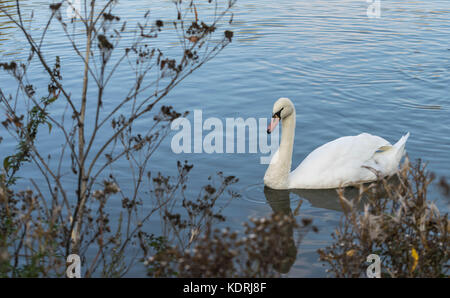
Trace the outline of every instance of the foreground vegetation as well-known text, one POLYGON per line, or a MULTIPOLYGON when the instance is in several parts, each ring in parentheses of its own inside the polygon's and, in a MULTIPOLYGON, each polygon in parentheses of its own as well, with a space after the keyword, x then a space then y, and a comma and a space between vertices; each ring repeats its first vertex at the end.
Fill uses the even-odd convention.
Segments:
MULTIPOLYGON (((85 271, 83 276, 124 276, 136 261, 136 256, 130 248, 145 238, 144 227, 155 214, 169 211, 186 187, 187 174, 192 167, 186 163, 173 164, 179 171, 171 177, 150 170, 150 159, 169 132, 171 122, 183 114, 161 103, 178 84, 221 52, 233 40, 233 31, 226 30, 233 18, 231 10, 236 0, 223 0, 199 1, 173 1, 173 17, 169 20, 162 19, 148 10, 136 24, 130 24, 115 12, 117 0, 84 0, 79 8, 71 1, 48 1, 49 18, 43 27, 34 28, 35 18, 44 19, 41 15, 36 16, 17 0, 11 5, 0 4, 0 11, 26 40, 25 49, 31 49, 22 60, 0 61, 0 71, 9 75, 10 88, 0 88, 1 121, 3 132, 8 132, 8 143, 16 142, 16 150, 3 158, 0 176, 0 274, 4 276, 63 276, 65 271, 65 259, 72 254, 80 255, 85 271), (47 51, 51 44, 46 37, 55 33, 79 62, 65 68, 65 61, 53 51, 47 51), (32 167, 39 173, 25 182, 31 189, 19 192, 17 185, 25 166, 32 167), (125 182, 114 175, 116 166, 120 161, 129 165, 130 181, 125 182), (113 195, 123 206, 118 220, 110 220, 113 195), (64 76, 69 72, 78 72, 80 85, 65 81, 64 76), (50 153, 42 147, 42 139, 51 135, 54 150, 50 153), (111 87, 118 83, 123 85, 119 92, 111 87), (48 80, 48 85, 43 87, 42 72, 48 80), (85 257, 94 250, 94 258, 85 257), (33 68, 42 71, 29 71, 33 68)), ((225 193, 226 187, 234 182, 234 178, 219 174, 215 179, 217 184, 206 182, 199 196, 218 197, 225 193)), ((203 219, 194 224, 201 226, 203 219)))
MULTIPOLYGON (((176 163, 177 173, 170 176, 151 171, 151 157, 167 134, 171 122, 182 115, 171 107, 159 104, 173 88, 194 71, 213 58, 232 41, 233 33, 223 28, 233 20, 231 9, 235 1, 210 1, 210 19, 200 20, 195 1, 174 1, 175 12, 178 17, 173 26, 177 33, 178 48, 169 54, 158 47, 157 39, 167 30, 167 23, 146 13, 137 27, 136 39, 130 44, 120 44, 128 24, 114 13, 115 1, 86 1, 87 14, 76 15, 80 22, 65 19, 61 12, 63 5, 71 5, 67 0, 49 5, 51 16, 44 31, 35 36, 29 28, 33 22, 24 22, 18 0, 13 11, 0 8, 23 33, 31 50, 26 61, 8 61, 0 63, 0 69, 16 80, 18 92, 7 94, 0 88, 3 127, 17 143, 16 150, 4 158, 0 181, 0 277, 63 277, 66 273, 68 255, 79 254, 82 262, 82 276, 123 277, 136 266, 144 266, 149 277, 273 277, 288 273, 297 256, 302 237, 308 233, 318 231, 311 219, 301 217, 301 203, 291 211, 289 196, 280 208, 273 207, 273 214, 264 218, 254 218, 245 224, 242 232, 216 228, 227 224, 221 210, 232 200, 240 196, 230 188, 238 179, 220 172, 210 178, 194 197, 187 197, 188 179, 192 166, 186 162, 176 163), (46 33, 54 22, 59 26, 83 68, 81 90, 69 90, 64 83, 64 63, 59 56, 50 57, 44 50, 46 33), (121 63, 129 63, 134 80, 118 102, 105 104, 109 87, 115 78, 115 73, 121 63), (44 130, 60 141, 60 152, 52 157, 40 148, 39 139, 44 130), (132 178, 131 187, 122 187, 123 182, 113 174, 114 166, 119 160, 128 162, 132 178), (29 178, 30 189, 22 191, 16 187, 25 164, 31 164, 42 176, 29 178), (27 70, 33 63, 43 69, 49 83, 43 90, 35 85, 27 70), (161 232, 157 235, 149 233, 149 220, 155 218, 161 219, 161 232), (150 124, 144 130, 136 124, 143 116, 150 124), (84 33, 84 42, 77 43, 72 32, 84 33), (111 216, 115 200, 121 205, 118 215, 111 216), (54 114, 55 104, 64 109, 64 115, 54 114), (88 97, 88 90, 97 96, 88 97)), ((420 162, 412 166, 407 161, 394 181, 382 179, 378 182, 361 186, 359 196, 352 199, 346 197, 344 190, 338 190, 343 212, 342 221, 333 236, 333 244, 318 251, 321 261, 327 265, 330 275, 340 277, 365 277, 367 270, 367 256, 374 253, 381 257, 382 277, 440 277, 448 275, 449 220, 428 198, 428 190, 433 178, 420 162)), ((449 196, 449 185, 442 179, 439 184, 445 195, 449 196)))
MULTIPOLYGON (((353 200, 347 200, 341 191, 340 198, 344 211, 344 215, 340 225, 333 235, 334 243, 329 247, 319 250, 320 259, 328 263, 330 267, 329 272, 335 277, 364 277, 368 266, 367 257, 372 254, 379 255, 381 262, 381 277, 443 277, 448 276, 449 262, 449 244, 450 223, 448 219, 448 213, 441 214, 435 204, 428 197, 428 190, 435 176, 426 171, 423 163, 419 161, 412 167, 407 161, 394 181, 382 180, 362 188, 359 196, 353 200), (364 199, 364 209, 362 213, 356 207, 364 199)), ((441 185, 447 193, 445 180, 441 180, 441 185)))
MULTIPOLYGON (((367 257, 372 254, 380 255, 381 277, 448 277, 449 253, 448 247, 450 227, 447 214, 441 214, 435 204, 427 198, 428 188, 434 176, 427 172, 424 165, 419 161, 412 167, 407 161, 397 176, 390 179, 381 179, 377 182, 361 186, 359 196, 350 200, 345 197, 344 190, 338 190, 344 214, 340 224, 332 236, 334 240, 332 245, 318 251, 321 260, 327 264, 329 275, 336 277, 367 277, 368 262, 367 257)), ((209 226, 202 238, 199 238, 192 250, 184 250, 177 246, 166 247, 147 259, 146 264, 149 268, 149 276, 214 277, 272 277, 287 273, 295 260, 300 241, 294 242, 294 230, 298 233, 303 234, 316 229, 309 219, 296 220, 295 212, 288 211, 283 213, 275 212, 268 218, 253 219, 244 224, 245 228, 243 236, 236 232, 213 230, 209 226)), ((441 185, 448 185, 442 180, 441 185)))

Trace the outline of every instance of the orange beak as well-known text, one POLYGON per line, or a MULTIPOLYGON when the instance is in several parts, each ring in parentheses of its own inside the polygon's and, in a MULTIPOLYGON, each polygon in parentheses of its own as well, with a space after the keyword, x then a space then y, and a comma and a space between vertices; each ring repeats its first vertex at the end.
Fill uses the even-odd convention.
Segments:
POLYGON ((271 122, 267 129, 267 133, 270 134, 275 128, 278 125, 280 118, 275 117, 277 118, 273 118, 272 117, 271 122))

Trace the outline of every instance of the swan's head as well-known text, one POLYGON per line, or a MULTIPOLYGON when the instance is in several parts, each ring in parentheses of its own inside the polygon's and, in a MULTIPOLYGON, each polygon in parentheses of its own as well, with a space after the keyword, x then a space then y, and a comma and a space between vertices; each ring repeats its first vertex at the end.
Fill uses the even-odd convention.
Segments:
POLYGON ((270 124, 267 129, 267 133, 271 133, 279 122, 281 120, 282 120, 291 115, 295 112, 295 108, 293 104, 290 99, 286 98, 280 98, 274 103, 273 110, 272 119, 270 124))

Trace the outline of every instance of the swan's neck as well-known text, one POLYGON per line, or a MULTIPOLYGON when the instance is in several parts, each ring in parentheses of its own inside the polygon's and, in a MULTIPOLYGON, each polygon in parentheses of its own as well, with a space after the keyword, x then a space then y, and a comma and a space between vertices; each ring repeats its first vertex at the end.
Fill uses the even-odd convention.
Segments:
POLYGON ((296 117, 295 110, 292 114, 282 120, 282 133, 280 145, 278 152, 278 156, 276 160, 270 164, 267 170, 265 175, 264 180, 265 185, 275 189, 287 189, 289 184, 288 178, 291 169, 293 148, 295 131, 295 121, 296 117))

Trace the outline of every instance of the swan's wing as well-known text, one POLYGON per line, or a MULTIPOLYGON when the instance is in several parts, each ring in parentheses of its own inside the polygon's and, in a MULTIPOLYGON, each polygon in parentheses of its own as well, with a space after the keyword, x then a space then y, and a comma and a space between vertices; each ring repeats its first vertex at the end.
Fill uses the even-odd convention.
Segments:
POLYGON ((385 150, 391 145, 388 141, 380 137, 364 133, 359 135, 342 137, 323 145, 319 147, 309 154, 301 164, 290 174, 289 180, 291 188, 332 188, 342 186, 348 184, 349 182, 373 180, 376 176, 373 172, 362 166, 370 166, 371 164, 367 164, 378 150, 385 150))

